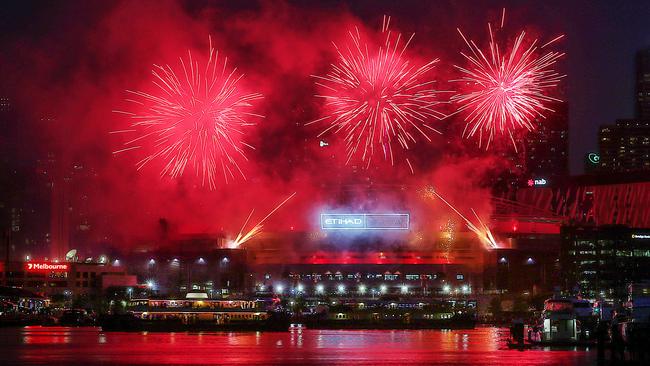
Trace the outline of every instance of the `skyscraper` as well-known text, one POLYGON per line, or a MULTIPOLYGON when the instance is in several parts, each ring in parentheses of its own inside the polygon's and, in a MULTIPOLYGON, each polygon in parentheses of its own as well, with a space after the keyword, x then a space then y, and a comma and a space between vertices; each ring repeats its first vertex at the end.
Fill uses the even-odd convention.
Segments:
POLYGON ((618 119, 615 125, 600 126, 599 137, 600 163, 600 170, 604 172, 628 172, 650 170, 650 121, 646 121, 638 119, 618 119))
POLYGON ((558 103, 552 107, 556 111, 545 118, 538 117, 534 122, 536 126, 534 130, 527 134, 525 142, 526 156, 526 172, 529 178, 539 177, 540 178, 562 177, 568 175, 568 108, 566 103, 558 103))
POLYGON ((650 48, 637 51, 636 60, 636 117, 643 120, 650 120, 650 48))
POLYGON ((636 52, 636 81, 635 86, 636 118, 628 119, 618 119, 615 125, 604 125, 599 128, 599 151, 600 163, 599 170, 604 173, 619 172, 650 171, 650 48, 636 52))

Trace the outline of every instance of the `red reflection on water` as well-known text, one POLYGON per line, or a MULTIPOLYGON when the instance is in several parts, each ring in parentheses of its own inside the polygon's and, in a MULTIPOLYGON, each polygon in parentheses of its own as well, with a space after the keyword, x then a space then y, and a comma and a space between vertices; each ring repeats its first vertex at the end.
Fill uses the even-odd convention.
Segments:
POLYGON ((445 331, 431 330, 319 330, 297 329, 284 333, 255 332, 241 333, 232 332, 214 333, 131 333, 117 332, 105 333, 96 328, 27 327, 3 332, 0 336, 0 352, 10 349, 17 357, 8 361, 32 364, 154 364, 216 364, 265 365, 270 364, 375 365, 462 364, 483 365, 586 365, 595 363, 595 352, 586 350, 562 350, 558 351, 538 350, 516 351, 503 348, 507 330, 492 328, 480 328, 472 330, 445 331))

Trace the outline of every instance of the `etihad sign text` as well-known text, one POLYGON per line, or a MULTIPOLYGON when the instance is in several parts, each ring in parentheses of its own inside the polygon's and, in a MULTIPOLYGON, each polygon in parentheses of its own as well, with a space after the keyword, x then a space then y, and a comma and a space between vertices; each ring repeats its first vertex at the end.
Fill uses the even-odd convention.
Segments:
POLYGON ((359 218, 327 218, 329 219, 325 219, 325 224, 328 225, 361 225, 363 224, 363 220, 359 218))
POLYGON ((392 213, 384 214, 364 213, 362 214, 321 214, 321 228, 324 230, 350 229, 355 230, 409 230, 409 214, 394 214, 392 213))

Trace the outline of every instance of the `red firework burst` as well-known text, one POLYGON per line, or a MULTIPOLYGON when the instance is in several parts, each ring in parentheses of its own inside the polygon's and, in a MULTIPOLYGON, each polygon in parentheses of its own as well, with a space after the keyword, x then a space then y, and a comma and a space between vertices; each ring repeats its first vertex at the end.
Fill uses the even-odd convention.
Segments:
MULTIPOLYGON (((452 96, 451 101, 459 106, 457 112, 463 114, 466 125, 462 135, 469 138, 478 135, 480 147, 486 139, 485 145, 487 149, 497 133, 509 136, 516 150, 515 140, 513 134, 518 131, 535 129, 532 120, 537 117, 545 118, 545 112, 554 112, 547 104, 562 101, 549 95, 550 90, 555 88, 564 76, 553 70, 553 66, 565 53, 550 51, 544 53, 543 49, 563 37, 562 35, 540 46, 536 38, 526 46, 526 32, 522 31, 515 39, 509 50, 504 50, 496 39, 492 25, 488 22, 489 40, 489 50, 483 51, 473 40, 466 38, 459 28, 459 33, 469 49, 471 53, 460 52, 467 62, 467 67, 455 66, 461 73, 463 77, 452 81, 464 83, 464 90, 452 96)), ((501 28, 504 28, 505 8, 501 20, 501 28)))
MULTIPOLYGON (((439 132, 429 125, 431 119, 441 119, 446 116, 437 110, 439 91, 433 88, 434 81, 424 79, 437 62, 438 58, 420 67, 412 66, 404 54, 414 35, 403 43, 401 34, 394 34, 388 30, 391 17, 384 17, 382 32, 385 36, 384 45, 374 52, 362 39, 357 28, 349 34, 351 42, 341 47, 334 45, 338 55, 338 61, 331 65, 330 71, 324 76, 313 76, 322 91, 317 97, 324 99, 327 115, 311 123, 323 121, 329 125, 320 133, 319 137, 329 133, 343 133, 346 146, 347 159, 346 164, 358 156, 368 169, 376 149, 381 150, 385 159, 394 164, 393 145, 396 143, 407 151, 411 143, 415 143, 418 135, 430 141, 427 131, 439 132)), ((406 161, 413 172, 410 161, 406 161)))
POLYGON ((137 112, 115 111, 128 115, 132 122, 131 129, 118 131, 112 133, 134 133, 138 135, 126 142, 124 147, 113 154, 139 149, 145 150, 147 155, 137 163, 138 170, 158 158, 164 162, 160 175, 175 178, 182 176, 188 166, 193 167, 197 177, 201 177, 201 185, 216 189, 218 176, 222 176, 225 183, 239 175, 245 179, 245 175, 239 165, 241 159, 246 160, 245 150, 253 147, 243 141, 246 128, 256 124, 249 119, 262 116, 252 113, 253 102, 263 97, 260 93, 244 94, 237 86, 244 74, 237 74, 237 68, 229 70, 227 57, 220 61, 218 52, 212 46, 211 38, 208 59, 203 69, 188 50, 187 62, 180 58, 180 67, 178 72, 168 65, 163 66, 155 65, 152 72, 156 93, 126 90, 134 97, 126 100, 136 105, 137 112))

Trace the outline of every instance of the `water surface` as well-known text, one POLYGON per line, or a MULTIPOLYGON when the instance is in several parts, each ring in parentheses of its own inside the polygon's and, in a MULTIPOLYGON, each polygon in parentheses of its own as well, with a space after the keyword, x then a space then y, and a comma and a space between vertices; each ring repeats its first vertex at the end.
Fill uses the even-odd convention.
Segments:
POLYGON ((275 365, 444 365, 588 365, 596 363, 596 350, 577 349, 516 351, 504 348, 504 340, 507 335, 507 330, 495 328, 479 328, 472 330, 445 331, 437 330, 321 330, 293 329, 288 333, 250 332, 152 333, 103 332, 99 328, 35 327, 0 329, 0 354, 6 355, 7 364, 51 365, 64 364, 85 365, 108 364, 130 364, 153 365, 166 364, 275 365))

